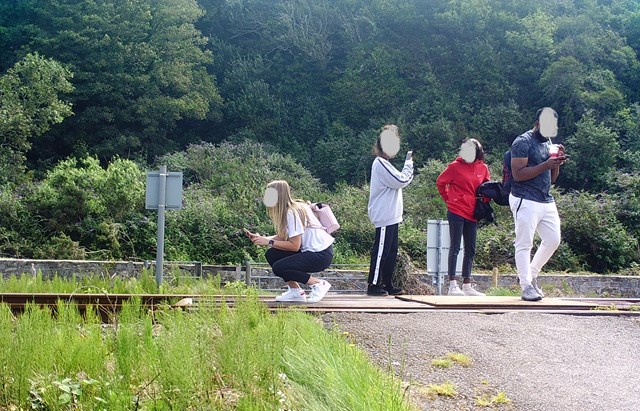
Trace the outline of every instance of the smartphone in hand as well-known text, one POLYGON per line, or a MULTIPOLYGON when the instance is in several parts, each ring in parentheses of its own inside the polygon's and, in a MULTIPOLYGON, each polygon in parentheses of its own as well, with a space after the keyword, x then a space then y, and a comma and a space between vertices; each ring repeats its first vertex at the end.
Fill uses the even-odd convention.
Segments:
POLYGON ((408 151, 406 155, 405 161, 411 160, 412 159, 412 155, 413 151, 408 151))

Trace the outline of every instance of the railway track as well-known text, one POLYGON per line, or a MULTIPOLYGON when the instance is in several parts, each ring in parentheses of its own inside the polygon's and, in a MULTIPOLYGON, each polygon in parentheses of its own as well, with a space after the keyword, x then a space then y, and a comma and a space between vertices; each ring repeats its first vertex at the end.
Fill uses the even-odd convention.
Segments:
MULTIPOLYGON (((256 298, 262 302, 271 310, 296 309, 308 312, 324 313, 329 312, 407 313, 444 311, 494 314, 510 312, 534 312, 552 314, 626 316, 640 316, 640 298, 546 298, 539 302, 522 302, 519 297, 459 297, 412 295, 392 297, 369 297, 365 295, 341 294, 329 294, 321 302, 313 304, 297 303, 279 303, 274 301, 273 295, 261 295, 256 298)), ((15 314, 23 312, 29 305, 48 307, 55 311, 56 306, 61 302, 74 304, 82 314, 89 306, 96 309, 105 323, 111 321, 125 303, 135 298, 139 299, 141 305, 152 311, 161 306, 168 306, 189 311, 214 309, 222 305, 233 307, 242 300, 252 297, 221 295, 155 294, 90 294, 0 293, 0 303, 7 304, 15 314)))

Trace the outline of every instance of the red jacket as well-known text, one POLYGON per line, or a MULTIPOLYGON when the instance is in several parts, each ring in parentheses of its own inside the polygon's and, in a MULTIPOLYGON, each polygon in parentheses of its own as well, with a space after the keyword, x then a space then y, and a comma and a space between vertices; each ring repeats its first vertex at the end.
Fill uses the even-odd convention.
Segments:
POLYGON ((449 211, 470 221, 476 221, 473 217, 476 201, 476 190, 479 185, 486 181, 490 180, 490 173, 486 164, 480 160, 470 163, 466 162, 459 157, 452 161, 447 167, 439 176, 436 181, 437 189, 445 202, 449 211))

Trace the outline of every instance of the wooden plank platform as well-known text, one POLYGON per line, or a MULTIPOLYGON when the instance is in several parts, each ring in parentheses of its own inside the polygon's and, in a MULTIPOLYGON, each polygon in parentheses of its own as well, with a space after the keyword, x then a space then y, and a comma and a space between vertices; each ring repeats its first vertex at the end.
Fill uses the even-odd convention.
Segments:
POLYGON ((601 304, 594 301, 566 300, 562 298, 545 298, 539 301, 524 301, 519 297, 513 296, 480 296, 476 297, 462 296, 425 296, 408 295, 404 296, 397 296, 398 299, 426 304, 437 307, 446 308, 464 307, 469 308, 504 308, 509 307, 515 309, 537 308, 574 309, 585 309, 594 308, 601 304))
MULTIPOLYGON (((290 309, 298 309, 309 312, 357 312, 380 313, 408 313, 430 311, 490 313, 496 313, 532 311, 543 313, 557 313, 583 315, 640 315, 640 311, 629 311, 630 304, 635 305, 640 305, 640 300, 635 303, 629 300, 609 299, 605 302, 596 299, 558 298, 546 298, 537 302, 522 301, 519 297, 458 297, 413 295, 378 297, 372 297, 365 295, 351 295, 329 294, 318 303, 276 302, 273 295, 261 295, 257 298, 266 304, 270 310, 290 309), (601 308, 611 308, 606 311, 601 308)), ((233 306, 237 299, 233 297, 226 297, 222 299, 217 296, 200 296, 181 301, 174 305, 187 309, 212 308, 224 304, 228 306, 233 306)))

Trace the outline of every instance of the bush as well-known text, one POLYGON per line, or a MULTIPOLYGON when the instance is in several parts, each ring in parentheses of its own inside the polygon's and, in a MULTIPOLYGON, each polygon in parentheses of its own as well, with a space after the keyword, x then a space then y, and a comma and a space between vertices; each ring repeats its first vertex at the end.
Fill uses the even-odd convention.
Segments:
POLYGON ((584 192, 575 192, 556 197, 562 225, 563 238, 580 260, 585 262, 589 270, 601 273, 612 272, 629 267, 638 260, 638 241, 630 235, 622 224, 617 219, 615 213, 615 204, 612 197, 606 194, 596 195, 584 192))
POLYGON ((93 258, 113 259, 136 255, 136 244, 141 242, 133 238, 127 230, 134 222, 143 219, 144 207, 144 185, 143 174, 136 164, 128 160, 114 159, 105 170, 96 158, 87 157, 80 159, 71 158, 62 161, 51 170, 44 179, 25 194, 24 203, 29 214, 39 229, 32 233, 34 246, 33 255, 40 258, 82 258, 89 255, 93 258))
POLYGON ((436 188, 436 179, 445 168, 446 164, 437 160, 429 160, 426 165, 417 170, 413 181, 407 188, 403 190, 405 212, 411 219, 415 226, 425 230, 429 219, 446 219, 447 210, 445 204, 436 188))
POLYGON ((230 264, 242 262, 248 257, 253 259, 257 258, 257 249, 248 239, 243 232, 242 227, 248 227, 260 232, 266 232, 268 228, 267 222, 261 220, 256 207, 252 209, 241 208, 229 203, 227 198, 215 196, 207 189, 197 184, 193 184, 184 191, 184 206, 182 210, 168 212, 166 216, 166 246, 165 250, 167 259, 175 261, 202 261, 207 263, 230 264))
MULTIPOLYGON (((375 229, 368 216, 367 211, 369 192, 368 184, 362 187, 350 186, 341 182, 336 187, 335 191, 328 197, 327 201, 331 206, 338 221, 342 226, 334 235, 336 239, 336 246, 340 251, 344 251, 348 250, 352 257, 357 255, 362 256, 366 255, 368 257, 375 238, 375 229)), ((338 254, 336 257, 341 258, 338 254)))

